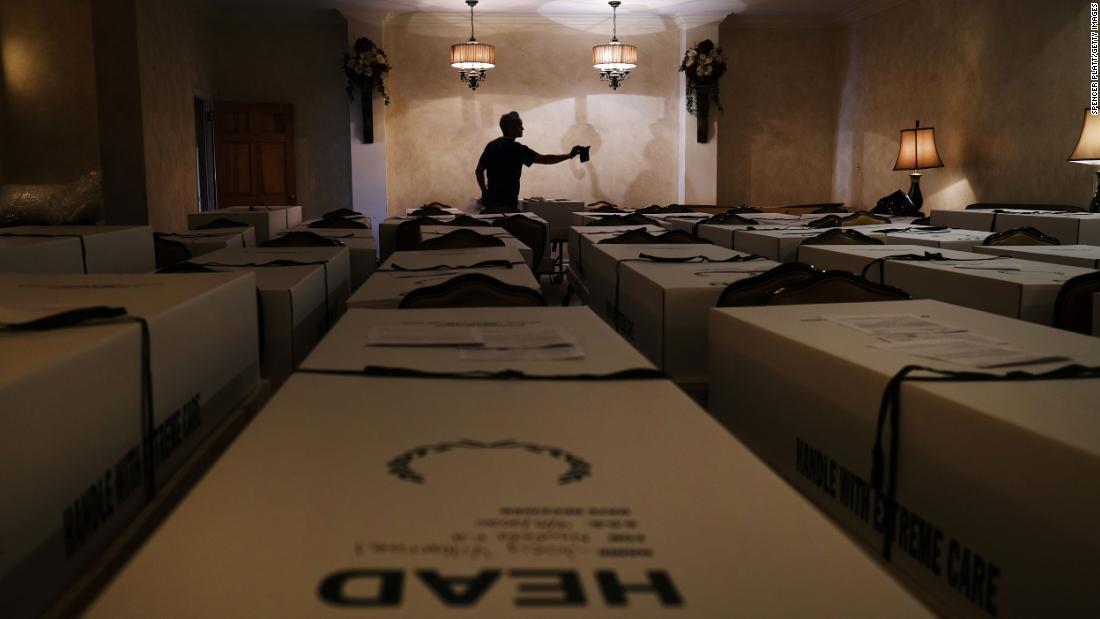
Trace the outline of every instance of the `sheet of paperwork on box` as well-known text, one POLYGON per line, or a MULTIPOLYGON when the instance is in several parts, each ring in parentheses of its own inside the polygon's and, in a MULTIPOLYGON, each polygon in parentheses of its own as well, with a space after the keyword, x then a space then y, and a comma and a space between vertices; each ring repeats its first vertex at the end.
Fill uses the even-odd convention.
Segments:
POLYGON ((1095 338, 930 300, 712 309, 711 313, 711 411, 763 459, 883 558, 900 577, 927 592, 945 615, 972 617, 1097 616, 1100 605, 1090 567, 1100 549, 1100 494, 1090 491, 1100 472, 1100 355, 1095 338))
POLYGON ((446 617, 450 614, 493 618, 538 615, 726 618, 730 616, 929 616, 928 611, 846 536, 664 378, 639 375, 633 379, 579 380, 569 377, 653 368, 586 308, 503 308, 486 310, 351 311, 278 394, 88 609, 87 617, 304 616, 446 617), (564 329, 587 354, 573 360, 471 361, 420 346, 388 347, 367 345, 370 328, 421 323, 477 329, 523 324, 564 329), (362 376, 364 366, 383 364, 423 373, 483 370, 473 378, 362 376), (509 369, 506 380, 485 379, 484 374, 509 369), (562 377, 558 380, 526 380, 518 374, 562 377))

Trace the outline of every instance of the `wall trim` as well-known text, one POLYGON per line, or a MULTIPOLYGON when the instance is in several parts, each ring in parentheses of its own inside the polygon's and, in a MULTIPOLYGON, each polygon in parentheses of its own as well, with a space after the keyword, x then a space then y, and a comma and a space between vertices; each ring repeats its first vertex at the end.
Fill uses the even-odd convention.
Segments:
MULTIPOLYGON (((475 16, 475 25, 492 27, 507 26, 523 27, 532 26, 544 26, 550 23, 586 31, 611 33, 612 14, 557 14, 545 15, 534 13, 506 13, 478 12, 475 16)), ((393 25, 412 26, 427 29, 469 29, 469 14, 454 12, 402 12, 388 14, 383 23, 387 26, 393 25)), ((656 14, 640 15, 620 15, 618 19, 619 34, 628 34, 670 30, 678 28, 676 16, 656 14)))

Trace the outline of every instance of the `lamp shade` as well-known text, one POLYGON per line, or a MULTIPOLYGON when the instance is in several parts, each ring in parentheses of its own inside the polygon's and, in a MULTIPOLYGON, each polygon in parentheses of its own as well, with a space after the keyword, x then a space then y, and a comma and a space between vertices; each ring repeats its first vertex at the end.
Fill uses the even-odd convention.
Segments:
POLYGON ((593 67, 601 71, 628 71, 634 69, 637 65, 637 46, 613 42, 608 44, 594 46, 592 51, 593 67))
POLYGON ((919 127, 919 121, 913 129, 901 129, 899 151, 893 170, 914 170, 940 167, 944 165, 939 157, 936 145, 933 127, 919 127))
POLYGON ((1085 164, 1100 165, 1100 116, 1093 116, 1086 108, 1079 140, 1074 150, 1069 157, 1067 161, 1085 164))
POLYGON ((466 43, 451 45, 451 66, 456 69, 469 70, 477 70, 494 68, 496 60, 495 55, 495 46, 488 44, 480 43, 476 41, 470 41, 466 43))

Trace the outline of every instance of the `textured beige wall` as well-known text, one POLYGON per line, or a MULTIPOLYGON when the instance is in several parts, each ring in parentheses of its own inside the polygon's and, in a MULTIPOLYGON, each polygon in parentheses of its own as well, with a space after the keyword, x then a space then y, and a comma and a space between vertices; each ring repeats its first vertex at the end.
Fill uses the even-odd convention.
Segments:
POLYGON ((192 0, 141 0, 136 3, 147 201, 150 224, 158 231, 187 230, 186 213, 197 211, 194 105, 195 94, 209 92, 211 86, 208 19, 203 3, 192 0))
POLYGON ((51 183, 71 181, 99 166, 99 146, 90 0, 1 0, 0 5, 0 75, 3 81, 3 105, 0 117, 0 149, 3 153, 3 180, 15 183, 51 183))
POLYGON ((938 149, 946 167, 927 171, 921 183, 927 208, 961 208, 971 202, 1050 202, 1087 205, 1095 182, 1090 168, 1064 162, 1078 138, 1083 111, 1088 104, 1088 3, 1074 0, 963 0, 955 1, 915 0, 853 24, 839 126, 835 191, 837 198, 869 207, 881 196, 908 185, 907 173, 891 171, 897 152, 899 131, 919 118, 924 126, 935 126, 938 149))
POLYGON ((478 39, 496 46, 498 64, 475 93, 458 80, 457 71, 449 67, 449 45, 467 40, 469 31, 464 25, 443 23, 431 15, 395 18, 386 25, 385 40, 394 68, 389 84, 393 100, 386 113, 388 207, 393 212, 435 200, 460 206, 479 194, 473 171, 486 143, 499 136, 498 117, 514 109, 524 118, 525 135, 520 141, 542 154, 567 153, 573 144, 592 145, 592 161, 583 165, 576 160, 551 166, 535 165, 524 170, 520 197, 538 195, 591 200, 602 199, 632 207, 675 201, 677 192, 678 120, 678 32, 674 24, 658 22, 635 32, 620 30, 620 39, 639 47, 639 67, 616 93, 611 90, 591 67, 591 47, 609 40, 610 22, 589 29, 526 16, 511 23, 497 17, 478 21, 478 39))
POLYGON ((214 28, 214 92, 218 100, 260 103, 288 103, 294 105, 296 176, 297 197, 307 217, 315 217, 333 209, 352 208, 349 115, 349 106, 342 70, 342 55, 347 47, 347 22, 334 11, 309 20, 287 21, 264 20, 264 16, 255 14, 217 22, 214 28))
POLYGON ((758 28, 743 27, 732 17, 723 22, 720 31, 721 45, 729 60, 729 69, 721 84, 724 112, 719 115, 717 195, 719 204, 779 205, 828 201, 833 193, 833 176, 838 110, 842 78, 841 74, 844 32, 838 28, 782 27, 758 28))

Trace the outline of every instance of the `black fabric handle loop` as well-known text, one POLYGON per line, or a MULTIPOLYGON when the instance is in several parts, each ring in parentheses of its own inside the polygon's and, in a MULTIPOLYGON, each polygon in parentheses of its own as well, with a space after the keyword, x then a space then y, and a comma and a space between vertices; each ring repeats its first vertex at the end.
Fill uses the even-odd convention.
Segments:
POLYGON ((511 269, 517 265, 526 264, 523 262, 515 262, 504 259, 491 259, 482 261, 468 265, 450 266, 452 265, 437 265, 426 267, 413 268, 409 267, 403 267, 395 263, 391 268, 385 269, 378 269, 377 272, 414 272, 444 270, 463 270, 493 268, 500 268, 511 269))
MULTIPOLYGON (((860 278, 867 279, 867 273, 877 265, 882 265, 889 260, 918 262, 931 261, 960 262, 982 261, 1002 259, 1004 256, 992 256, 980 258, 950 258, 946 257, 940 252, 925 251, 923 254, 899 254, 879 257, 866 264, 860 274, 860 278)), ((880 269, 880 283, 885 283, 885 268, 880 269)))
POLYGON ((872 451, 871 486, 877 491, 886 495, 885 515, 883 531, 882 556, 887 561, 891 560, 897 507, 897 480, 899 453, 901 402, 901 390, 904 382, 1009 382, 1100 378, 1100 366, 1091 367, 1078 364, 1070 364, 1044 372, 1034 373, 1017 370, 1002 375, 978 371, 943 370, 919 365, 907 365, 900 369, 887 383, 880 402, 872 451), (888 463, 883 448, 883 435, 887 423, 890 427, 888 463), (914 376, 918 372, 926 374, 914 376))
POLYGON ((580 381, 584 382, 632 380, 647 380, 666 379, 665 375, 658 370, 649 368, 631 368, 603 374, 567 374, 557 375, 529 374, 521 370, 509 369, 492 371, 482 370, 447 372, 428 371, 409 368, 369 365, 360 370, 318 369, 297 369, 302 373, 356 376, 394 378, 455 379, 472 380, 514 380, 537 381, 580 381))

